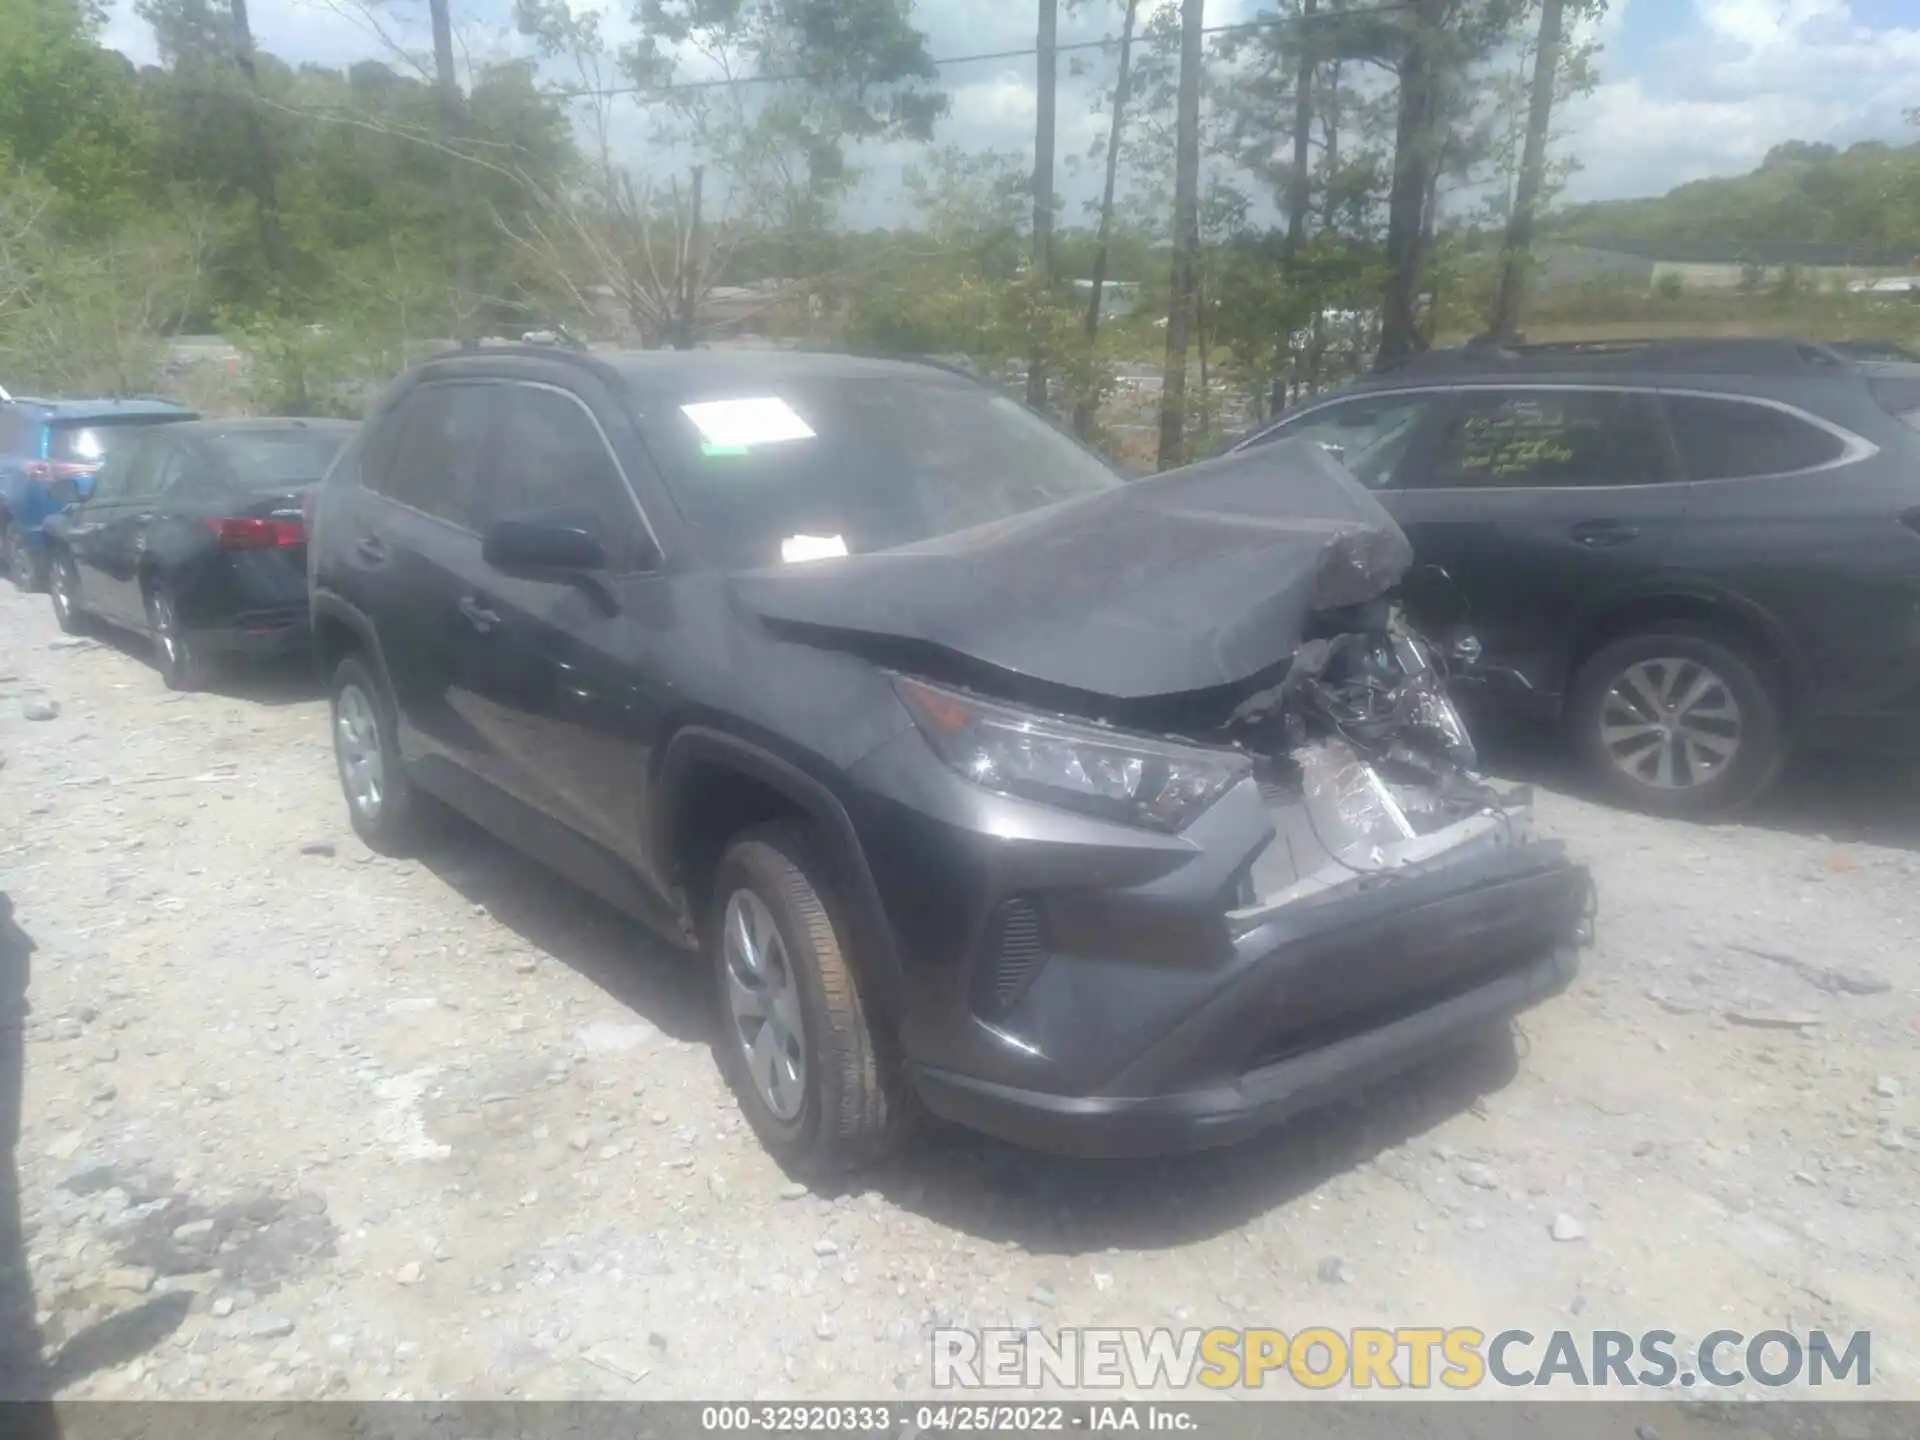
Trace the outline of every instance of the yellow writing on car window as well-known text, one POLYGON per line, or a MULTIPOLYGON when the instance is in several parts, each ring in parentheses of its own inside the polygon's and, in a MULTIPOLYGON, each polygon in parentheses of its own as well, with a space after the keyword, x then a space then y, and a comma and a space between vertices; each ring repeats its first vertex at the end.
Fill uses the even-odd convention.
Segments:
POLYGON ((1463 474, 1478 474, 1506 477, 1529 473, 1572 462, 1575 452, 1568 437, 1569 425, 1554 419, 1523 416, 1474 416, 1465 421, 1460 467, 1463 474))

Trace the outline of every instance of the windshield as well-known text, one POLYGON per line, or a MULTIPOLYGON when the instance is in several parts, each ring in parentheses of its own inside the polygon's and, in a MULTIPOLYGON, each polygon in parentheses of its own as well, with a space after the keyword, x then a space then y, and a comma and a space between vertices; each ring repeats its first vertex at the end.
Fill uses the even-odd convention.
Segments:
POLYGON ((287 430, 224 435, 210 442, 234 480, 244 488, 264 491, 318 483, 349 434, 346 429, 291 429, 287 430))
POLYGON ((56 423, 50 427, 48 459, 82 465, 97 465, 113 452, 125 446, 151 425, 189 416, 146 416, 90 420, 64 424, 56 423))
POLYGON ((682 516, 700 532, 722 563, 741 567, 889 548, 933 538, 1126 483, 1106 464, 1008 398, 943 375, 879 377, 819 377, 774 381, 751 391, 680 396, 655 408, 648 436, 682 516))

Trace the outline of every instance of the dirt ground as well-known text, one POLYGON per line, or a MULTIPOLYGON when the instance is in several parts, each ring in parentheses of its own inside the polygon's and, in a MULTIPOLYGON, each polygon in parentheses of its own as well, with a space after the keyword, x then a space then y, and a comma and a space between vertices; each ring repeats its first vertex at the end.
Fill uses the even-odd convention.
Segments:
POLYGON ((330 759, 322 698, 298 671, 257 675, 207 695, 170 696, 134 640, 62 641, 44 598, 0 592, 0 882, 34 951, 13 945, 6 977, 30 1008, 0 1098, 18 1105, 19 1228, 9 1316, 38 1383, 67 1397, 853 1397, 927 1394, 931 1325, 1464 1325, 1535 1330, 1871 1330, 1874 1397, 1920 1398, 1920 1074, 1915 1073, 1920 810, 1911 781, 1863 761, 1806 768, 1745 824, 1694 826, 1624 815, 1545 789, 1541 819, 1595 868, 1601 904, 1597 943, 1574 990, 1525 1017, 1513 1036, 1236 1150, 1156 1164, 1071 1163, 944 1131, 845 1195, 812 1195, 788 1184, 740 1122, 709 1055, 701 973, 478 831, 453 828, 417 862, 374 857, 351 834, 330 759))

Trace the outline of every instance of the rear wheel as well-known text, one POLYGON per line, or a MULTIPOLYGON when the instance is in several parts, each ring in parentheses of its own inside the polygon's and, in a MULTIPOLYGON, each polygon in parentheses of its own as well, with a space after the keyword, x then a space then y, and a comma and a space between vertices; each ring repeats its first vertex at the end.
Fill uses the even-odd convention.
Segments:
POLYGON ((418 841, 420 800, 406 776, 399 756, 393 712, 386 690, 360 655, 348 655, 334 668, 330 685, 331 728, 338 772, 354 830, 371 849, 390 856, 411 853, 418 841))
POLYGON ((1637 809, 1673 816, 1703 815, 1735 808, 1756 799, 1773 782, 1786 755, 1783 709, 1777 688, 1748 647, 1734 637, 1705 626, 1672 621, 1606 645, 1581 667, 1567 711, 1572 740, 1587 772, 1605 791, 1637 809))
POLYGON ((0 551, 13 584, 22 593, 38 593, 46 587, 45 558, 38 554, 29 546, 24 532, 18 524, 9 521, 0 535, 0 551))
POLYGON ((59 628, 67 635, 82 635, 88 631, 87 616, 80 604, 80 579, 73 557, 63 551, 53 554, 49 560, 49 587, 52 606, 59 628))
POLYGON ((180 620, 174 599, 163 586, 155 586, 147 592, 147 609, 149 628, 154 643, 156 663, 164 682, 170 690, 191 692, 205 688, 210 674, 210 662, 180 620))
POLYGON ((803 826, 777 823, 750 831, 729 845, 716 872, 706 936, 720 1016, 718 1060, 758 1138, 783 1168, 802 1177, 842 1173, 873 1163, 897 1146, 910 1130, 910 1098, 894 1051, 872 1028, 856 971, 846 953, 847 934, 833 917, 838 904, 811 833, 803 826))

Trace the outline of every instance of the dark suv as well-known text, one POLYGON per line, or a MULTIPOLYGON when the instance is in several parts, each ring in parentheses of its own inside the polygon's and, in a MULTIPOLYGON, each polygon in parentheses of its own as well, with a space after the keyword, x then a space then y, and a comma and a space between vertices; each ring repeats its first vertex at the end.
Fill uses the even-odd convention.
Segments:
POLYGON ((1014 401, 943 367, 817 355, 714 353, 589 357, 549 348, 483 347, 434 360, 397 380, 320 487, 308 549, 316 645, 330 684, 334 749, 353 824, 374 847, 401 848, 431 795, 708 958, 720 1021, 717 1054, 759 1136, 786 1166, 819 1170, 858 1164, 896 1139, 917 1107, 1024 1142, 1090 1153, 1142 1152, 1224 1142, 1458 1043, 1565 985, 1592 898, 1586 872, 1529 832, 1526 799, 1485 785, 1430 655, 1389 598, 1410 560, 1405 538, 1366 493, 1312 445, 1229 461, 1133 483, 1014 401))
POLYGON ((1920 735, 1920 366, 1839 347, 1771 340, 1511 347, 1476 346, 1421 356, 1286 417, 1233 447, 1241 455, 1290 437, 1326 446, 1395 515, 1421 560, 1444 569, 1456 584, 1456 679, 1522 714, 1561 722, 1590 774, 1625 801, 1660 813, 1702 813, 1752 799, 1769 785, 1790 745, 1911 749, 1920 735))

